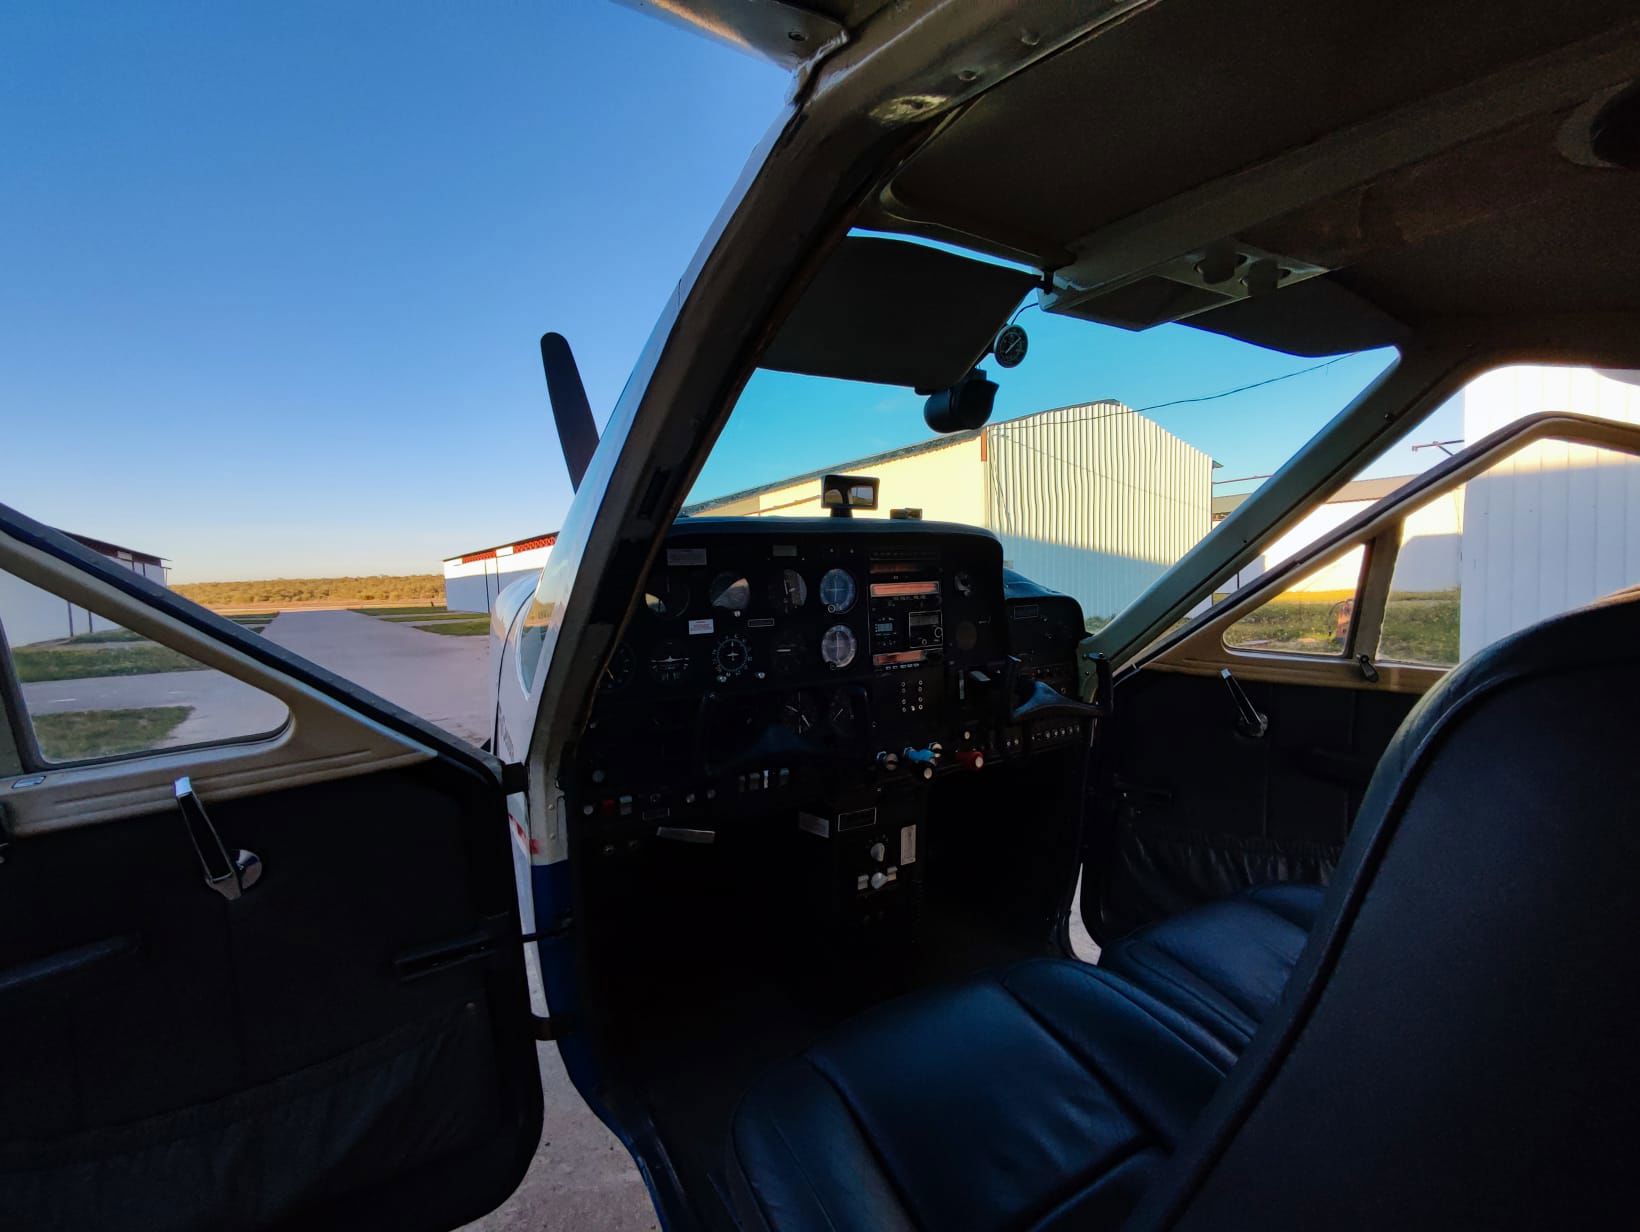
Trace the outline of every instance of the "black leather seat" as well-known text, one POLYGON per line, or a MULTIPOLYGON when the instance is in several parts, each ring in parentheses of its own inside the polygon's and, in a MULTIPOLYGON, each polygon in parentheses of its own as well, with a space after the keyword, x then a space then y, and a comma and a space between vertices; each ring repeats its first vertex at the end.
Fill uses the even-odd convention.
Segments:
MULTIPOLYGON (((731 1134, 730 1181, 746 1226, 780 1229, 1047 1227, 1306 1230, 1318 1227, 1535 1229, 1633 1223, 1630 1177, 1640 1146, 1633 939, 1640 930, 1640 758, 1634 755, 1640 682, 1640 592, 1630 592, 1503 640, 1449 675, 1411 713, 1380 763, 1303 953, 1277 1002, 1222 1082, 1233 1047, 1193 1018, 1117 974, 1056 960, 1027 964, 944 993, 916 996, 868 1015, 772 1074, 745 1099, 731 1134)), ((1131 971, 1177 943, 1151 937, 1123 960, 1131 971)), ((1190 982, 1171 972, 1152 988, 1174 1000, 1190 982)))
POLYGON ((1238 1056, 1276 1004, 1316 922, 1325 887, 1300 884, 1278 884, 1257 887, 1159 922, 1106 945, 1100 958, 1100 967, 1122 977, 1193 1020, 1238 1056))
POLYGON ((1028 1227, 1059 1220, 1107 1227, 1131 1208, 1234 1062, 1233 1054, 1161 1004, 1094 967, 1062 959, 1025 962, 955 987, 902 999, 860 1017, 797 1059, 779 1065, 742 1103, 731 1134, 729 1182, 744 1227, 776 1229, 980 1229, 1028 1227))

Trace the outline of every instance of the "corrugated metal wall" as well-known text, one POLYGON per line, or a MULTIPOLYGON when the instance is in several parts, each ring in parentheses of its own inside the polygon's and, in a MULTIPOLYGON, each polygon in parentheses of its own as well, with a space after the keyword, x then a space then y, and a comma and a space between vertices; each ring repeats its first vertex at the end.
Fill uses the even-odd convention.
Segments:
POLYGON ((987 525, 1002 538, 1007 564, 1040 583, 1076 597, 1089 617, 1111 617, 1208 533, 1211 522, 1211 458, 1153 422, 1115 402, 1097 402, 1045 412, 992 426, 986 432, 987 525))
MULTIPOLYGON (((1460 654, 1465 658, 1499 638, 1535 622, 1640 581, 1640 460, 1612 451, 1546 440, 1525 448, 1467 483, 1461 544, 1460 654)), ((1513 420, 1536 412, 1566 410, 1629 423, 1640 423, 1640 373, 1540 366, 1517 366, 1495 370, 1475 380, 1464 392, 1464 434, 1469 443, 1513 420)))

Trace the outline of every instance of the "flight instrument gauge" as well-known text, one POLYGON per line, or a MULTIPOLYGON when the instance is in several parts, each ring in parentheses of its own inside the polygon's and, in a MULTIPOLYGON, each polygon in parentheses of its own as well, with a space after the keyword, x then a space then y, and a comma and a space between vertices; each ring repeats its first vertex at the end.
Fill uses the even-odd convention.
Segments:
POLYGON ((828 666, 834 669, 840 669, 848 666, 854 659, 857 649, 857 640, 851 629, 847 625, 837 624, 826 630, 821 639, 821 657, 828 666))
POLYGON ((731 634, 719 640, 712 651, 712 663, 721 680, 725 680, 744 671, 750 663, 750 647, 745 638, 735 634, 731 634))
POLYGON ((835 568, 830 570, 822 577, 819 587, 819 596, 827 611, 837 615, 846 612, 854 605, 857 593, 856 585, 851 575, 843 569, 835 568))
POLYGON ((808 585, 802 574, 792 569, 787 568, 776 574, 770 585, 770 601, 777 610, 788 614, 796 611, 805 605, 808 597, 808 585))
POLYGON ((750 598, 750 585, 745 577, 733 573, 726 572, 715 575, 708 588, 708 598, 714 608, 731 611, 742 611, 747 608, 750 598))
POLYGON ((690 655, 683 645, 675 641, 664 641, 654 646, 649 661, 649 670, 656 680, 662 683, 677 683, 684 679, 690 667, 690 655))
POLYGON ((621 689, 632 679, 636 666, 636 660, 633 652, 629 646, 622 644, 616 650, 606 665, 600 680, 600 688, 606 691, 615 691, 621 689))
POLYGON ((657 573, 651 577, 646 586, 644 598, 646 608, 653 615, 660 618, 671 618, 681 615, 688 607, 689 593, 687 585, 680 580, 666 573, 657 573))
POLYGON ((802 635, 794 631, 787 631, 780 634, 775 640, 772 647, 772 667, 777 676, 791 676, 807 665, 806 649, 807 644, 802 635))

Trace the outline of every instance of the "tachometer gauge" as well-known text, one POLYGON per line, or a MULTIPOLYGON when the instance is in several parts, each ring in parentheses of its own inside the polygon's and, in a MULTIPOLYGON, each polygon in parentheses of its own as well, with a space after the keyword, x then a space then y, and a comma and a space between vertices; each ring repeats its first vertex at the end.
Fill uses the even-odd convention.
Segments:
POLYGON ((856 688, 839 688, 831 696, 827 710, 827 718, 830 728, 837 736, 847 739, 854 737, 860 730, 861 724, 860 690, 856 688))
POLYGON ((826 630, 821 639, 821 657, 828 666, 834 669, 840 669, 848 666, 854 659, 857 649, 857 640, 851 629, 845 625, 837 624, 826 630))
POLYGON ((632 679, 636 666, 635 656, 629 646, 622 644, 616 650, 605 667, 599 686, 603 691, 616 691, 623 687, 632 679))
POLYGON ((714 608, 732 611, 742 611, 747 608, 750 598, 750 586, 746 578, 726 571, 717 575, 712 580, 708 589, 708 598, 714 608))
POLYGON ((799 690, 786 697, 782 702, 781 721, 796 736, 813 737, 817 735, 824 719, 823 706, 820 696, 811 690, 799 690))
POLYGON ((746 639, 738 635, 732 634, 719 639, 712 652, 712 663, 721 681, 737 675, 746 669, 750 662, 750 648, 746 639))
POLYGON ((676 683, 684 679, 690 668, 690 656, 684 646, 674 641, 663 641, 653 648, 649 661, 649 670, 656 680, 662 683, 676 683))
POLYGON ((854 605, 857 593, 855 581, 848 572, 838 567, 830 570, 823 576, 819 585, 819 596, 827 611, 837 615, 846 612, 854 605))
POLYGON ((662 618, 670 618, 682 615, 688 606, 689 595, 688 586, 668 573, 657 573, 649 580, 644 597, 646 608, 652 615, 662 618))
POLYGON ((808 596, 808 585, 802 574, 792 569, 784 569, 774 576, 770 584, 770 601, 777 611, 785 613, 795 612, 806 604, 808 596))

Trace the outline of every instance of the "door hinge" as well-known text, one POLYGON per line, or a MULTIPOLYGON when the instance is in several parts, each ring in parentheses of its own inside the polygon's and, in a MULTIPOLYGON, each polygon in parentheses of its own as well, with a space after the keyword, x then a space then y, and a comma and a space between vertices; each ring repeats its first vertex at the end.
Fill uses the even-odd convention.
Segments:
POLYGON ((511 762, 502 764, 501 781, 505 793, 509 795, 526 793, 528 786, 527 766, 522 763, 511 762))

